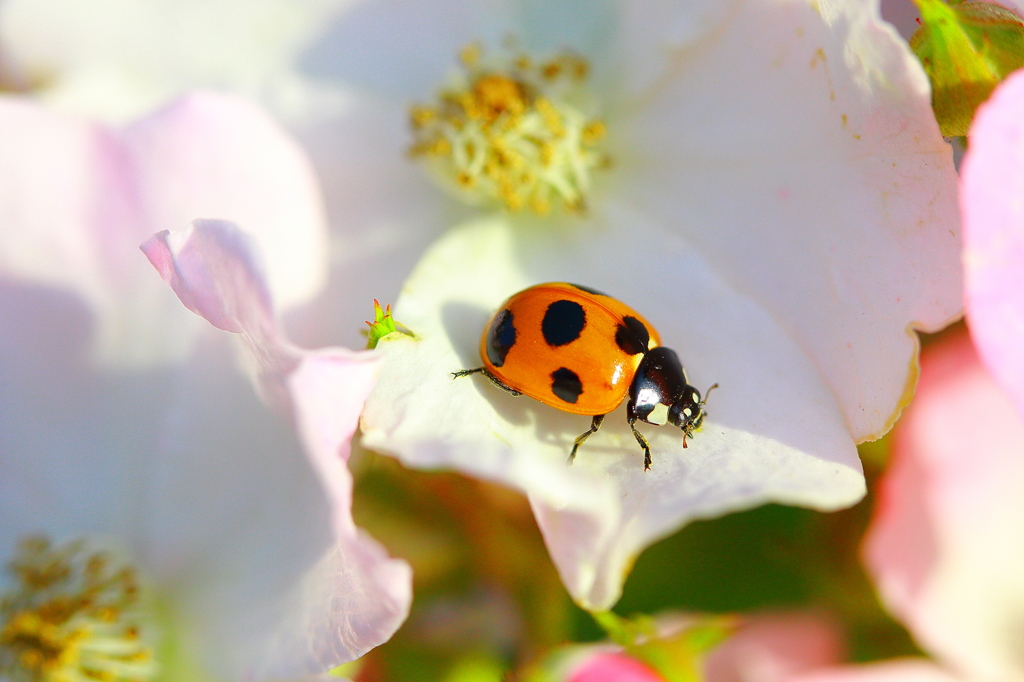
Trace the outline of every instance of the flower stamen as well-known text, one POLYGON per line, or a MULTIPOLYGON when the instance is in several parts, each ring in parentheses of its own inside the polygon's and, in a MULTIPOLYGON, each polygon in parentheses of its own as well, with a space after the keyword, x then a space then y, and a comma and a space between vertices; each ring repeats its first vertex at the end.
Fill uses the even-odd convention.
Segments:
POLYGON ((456 84, 440 93, 436 105, 414 105, 409 112, 414 141, 410 150, 413 157, 424 159, 440 181, 470 203, 496 203, 511 211, 530 210, 543 216, 558 207, 573 211, 584 210, 593 170, 608 165, 607 156, 598 148, 607 133, 602 121, 589 118, 581 112, 579 90, 589 71, 587 63, 578 56, 565 53, 543 63, 521 54, 505 60, 487 59, 479 45, 473 43, 459 52, 462 72, 456 84))
POLYGON ((84 542, 78 541, 55 547, 46 538, 34 537, 21 542, 17 557, 7 565, 16 582, 15 588, 0 597, 0 677, 15 682, 84 682, 91 679, 109 682, 146 682, 156 675, 156 667, 151 649, 142 641, 136 608, 139 597, 139 585, 133 568, 114 568, 108 555, 102 552, 86 553, 84 542))

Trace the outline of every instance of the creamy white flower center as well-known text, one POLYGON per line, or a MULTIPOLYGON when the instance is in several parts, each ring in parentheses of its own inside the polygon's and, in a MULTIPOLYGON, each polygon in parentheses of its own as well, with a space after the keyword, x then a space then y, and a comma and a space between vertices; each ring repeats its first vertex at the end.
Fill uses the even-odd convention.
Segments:
POLYGON ((524 54, 503 58, 486 59, 478 45, 471 45, 461 51, 461 72, 450 87, 442 90, 435 105, 415 105, 410 112, 413 135, 412 156, 424 160, 436 178, 471 204, 497 204, 511 211, 529 210, 541 215, 560 209, 584 211, 593 170, 607 166, 610 161, 599 145, 605 135, 604 123, 583 113, 588 99, 585 84, 589 68, 587 62, 576 55, 564 54, 539 62, 524 54))
POLYGON ((0 597, 0 678, 14 682, 145 682, 152 679, 157 671, 152 652, 142 639, 142 618, 138 612, 140 589, 134 569, 113 565, 107 553, 87 551, 82 540, 55 547, 45 538, 34 537, 22 542, 15 558, 7 565, 16 585, 0 597))

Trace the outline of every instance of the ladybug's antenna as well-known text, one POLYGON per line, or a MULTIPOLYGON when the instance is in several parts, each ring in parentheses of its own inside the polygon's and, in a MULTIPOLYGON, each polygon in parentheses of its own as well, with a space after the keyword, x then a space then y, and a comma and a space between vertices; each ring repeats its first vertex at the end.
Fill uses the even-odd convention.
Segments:
MULTIPOLYGON (((709 387, 704 394, 704 399, 699 403, 700 413, 706 414, 703 408, 706 405, 708 396, 712 390, 720 386, 717 382, 710 387, 709 387)), ((683 447, 687 449, 687 438, 692 436, 692 421, 683 434, 683 447)))

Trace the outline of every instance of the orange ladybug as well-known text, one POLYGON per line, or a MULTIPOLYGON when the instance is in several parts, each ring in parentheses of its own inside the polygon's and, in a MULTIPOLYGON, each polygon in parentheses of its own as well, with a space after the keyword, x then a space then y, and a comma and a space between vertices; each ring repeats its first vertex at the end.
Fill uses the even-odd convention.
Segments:
POLYGON ((690 383, 675 351, 661 346, 659 334, 647 320, 625 304, 592 288, 566 283, 546 283, 527 288, 505 301, 484 330, 479 347, 484 366, 452 373, 454 378, 481 372, 498 386, 516 396, 524 394, 565 412, 592 416, 591 428, 576 438, 568 460, 571 464, 580 445, 600 428, 606 414, 617 408, 628 392, 627 419, 634 436, 644 452, 644 470, 649 469, 652 461, 648 442, 635 426, 637 420, 656 425, 670 423, 683 429, 683 447, 706 416, 705 401, 690 383))

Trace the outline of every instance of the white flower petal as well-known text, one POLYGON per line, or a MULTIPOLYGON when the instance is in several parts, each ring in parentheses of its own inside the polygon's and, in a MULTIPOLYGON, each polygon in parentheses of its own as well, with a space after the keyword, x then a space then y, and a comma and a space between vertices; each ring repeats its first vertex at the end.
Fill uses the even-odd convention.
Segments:
POLYGON ((484 3, 473 0, 456 0, 440 3, 429 0, 376 0, 356 4, 339 14, 317 42, 308 49, 301 61, 303 70, 316 77, 341 81, 346 87, 388 99, 400 106, 406 106, 410 97, 430 97, 443 78, 454 67, 459 49, 476 40, 496 48, 507 35, 516 33, 518 1, 512 0, 496 0, 484 3))
MULTIPOLYGON (((144 564, 171 606, 177 628, 169 633, 184 655, 220 679, 267 679, 267 656, 286 654, 273 645, 281 620, 289 615, 299 586, 313 577, 321 560, 334 551, 333 502, 287 420, 271 415, 254 394, 250 382, 237 371, 234 342, 212 329, 185 369, 172 375, 171 390, 155 419, 136 426, 152 440, 120 454, 122 467, 135 471, 140 485, 127 491, 138 496, 138 509, 128 514, 139 526, 144 564)), ((307 648, 289 652, 288 664, 303 669, 318 662, 307 648)), ((315 605, 322 623, 333 617, 326 602, 315 605)))
POLYGON ((300 139, 304 140, 325 190, 328 214, 331 218, 332 259, 330 281, 314 304, 293 310, 288 315, 288 328, 293 336, 309 347, 338 342, 354 347, 365 344, 363 323, 371 301, 394 302, 402 284, 426 247, 464 212, 434 186, 416 164, 408 162, 408 112, 369 98, 353 96, 338 110, 328 110, 323 117, 296 126, 300 139))
POLYGON ((187 90, 199 87, 226 87, 253 95, 262 94, 286 106, 296 106, 288 99, 300 96, 301 87, 290 68, 302 48, 320 31, 324 21, 351 0, 105 0, 99 2, 8 0, 0 5, 0 42, 29 82, 43 82, 42 94, 50 101, 100 118, 122 120, 136 116, 187 90))
POLYGON ((681 48, 700 41, 715 33, 724 21, 743 10, 739 2, 718 2, 711 0, 681 3, 670 0, 649 1, 641 4, 624 1, 618 2, 619 25, 607 43, 588 53, 594 58, 597 78, 607 80, 618 101, 605 102, 617 109, 635 104, 638 98, 642 99, 673 67, 673 54, 681 48))
POLYGON ((0 280, 0 423, 0 556, 7 558, 23 535, 45 531, 57 539, 84 533, 119 536, 129 545, 138 537, 138 506, 144 499, 142 474, 134 463, 152 448, 154 427, 174 383, 165 371, 154 371, 144 378, 106 375, 96 371, 89 361, 89 343, 94 321, 88 305, 72 294, 3 276, 0 280))
POLYGON ((956 180, 950 147, 942 140, 930 110, 928 85, 921 67, 892 28, 878 19, 877 2, 779 3, 756 0, 736 6, 724 21, 678 47, 672 56, 673 70, 650 92, 642 110, 629 121, 609 121, 610 136, 622 134, 614 152, 622 180, 615 193, 693 244, 732 287, 761 304, 813 359, 841 404, 854 439, 861 441, 879 437, 891 426, 910 394, 916 374, 916 328, 935 330, 957 315, 961 305, 956 180))
POLYGON ((687 244, 642 222, 641 216, 624 214, 571 235, 554 230, 543 233, 497 219, 462 227, 433 246, 408 282, 394 314, 423 340, 396 340, 380 345, 389 358, 363 415, 364 445, 396 453, 407 465, 421 467, 448 466, 524 490, 529 495, 555 563, 574 598, 589 608, 608 608, 618 597, 625 572, 642 548, 694 518, 716 515, 773 500, 831 509, 854 503, 865 492, 860 464, 837 405, 812 364, 756 304, 732 291, 687 244), (722 384, 712 398, 705 427, 684 451, 679 430, 644 427, 655 457, 652 470, 644 473, 641 452, 617 411, 583 447, 573 467, 565 465, 572 439, 590 425, 585 417, 568 415, 526 398, 512 398, 478 377, 452 381, 449 372, 479 365, 478 340, 490 314, 510 294, 541 281, 582 279, 579 283, 609 292, 640 310, 661 331, 664 344, 677 349, 696 385, 722 384), (638 233, 650 239, 649 248, 622 248, 638 233))

